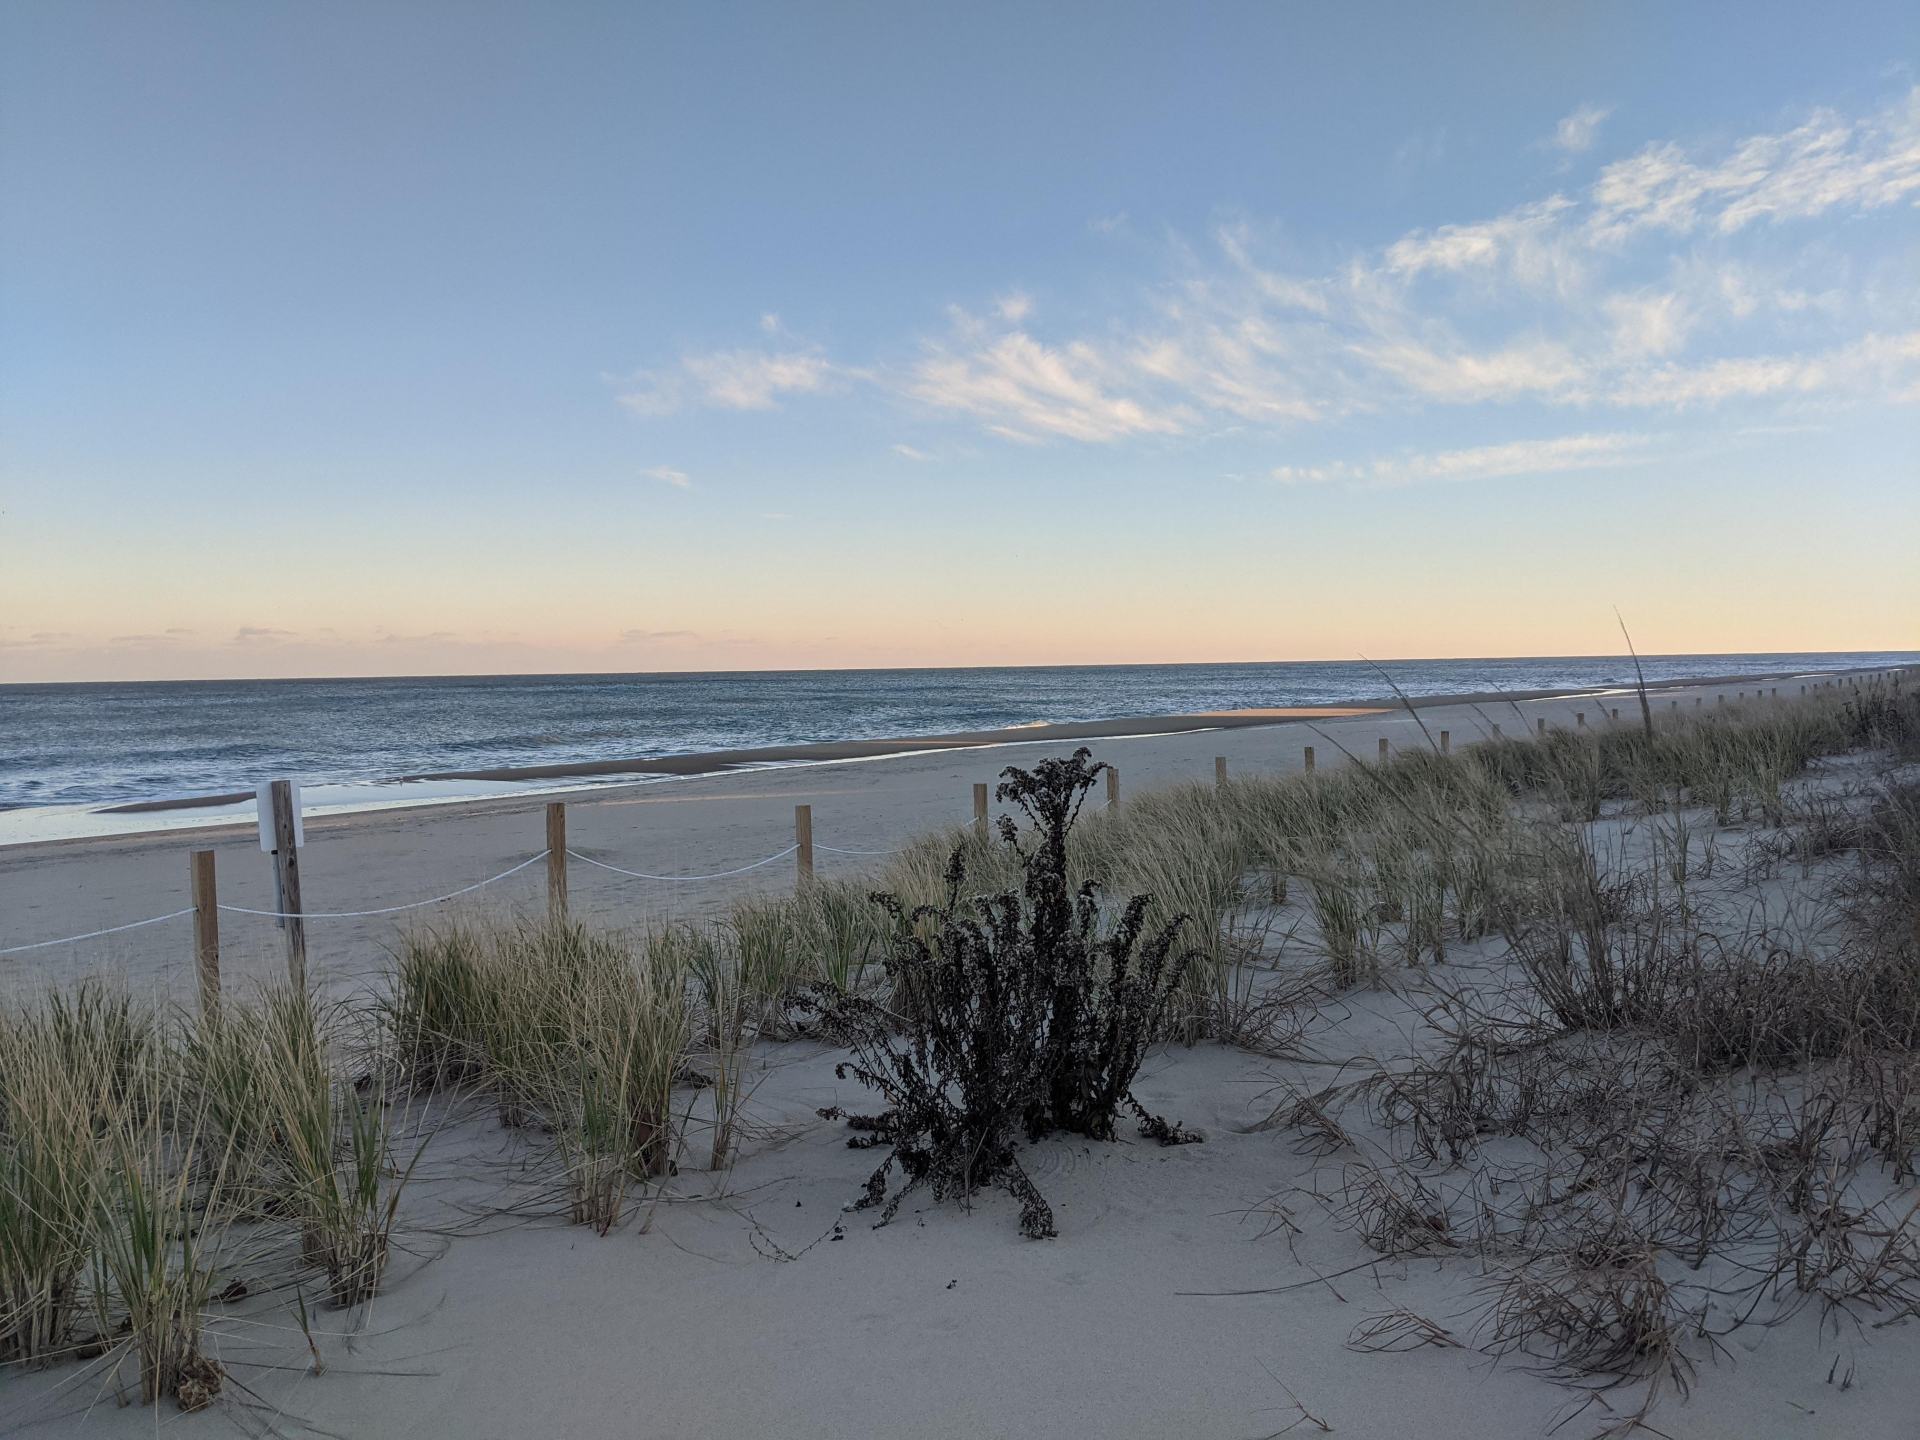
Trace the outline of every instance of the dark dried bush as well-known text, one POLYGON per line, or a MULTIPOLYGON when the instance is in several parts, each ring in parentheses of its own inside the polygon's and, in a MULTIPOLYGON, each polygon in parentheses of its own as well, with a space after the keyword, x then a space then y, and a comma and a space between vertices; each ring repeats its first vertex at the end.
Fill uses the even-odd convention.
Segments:
POLYGON ((889 1145, 888 1156, 869 1178, 861 1206, 883 1205, 881 1224, 922 1184, 938 1198, 965 1198, 984 1185, 999 1184, 1022 1202, 1021 1229, 1034 1238, 1055 1233, 1050 1209, 1019 1165, 1015 1144, 1059 1132, 1111 1140, 1123 1104, 1139 1116, 1141 1132, 1170 1145, 1197 1138, 1148 1113, 1131 1095, 1132 1081, 1177 992, 1190 957, 1176 952, 1183 916, 1148 935, 1144 921, 1151 897, 1132 897, 1103 936, 1097 883, 1069 886, 1066 842, 1086 795, 1104 770, 1083 747, 1066 760, 1044 760, 1031 772, 1009 767, 996 795, 1022 809, 1034 829, 1029 843, 1009 816, 1001 819, 1001 837, 1021 861, 1024 893, 965 897, 965 851, 957 848, 947 868, 945 901, 908 910, 890 893, 873 896, 894 920, 896 940, 884 963, 891 993, 912 998, 899 1014, 866 996, 817 986, 804 999, 820 1008, 826 1035, 855 1053, 836 1070, 877 1092, 887 1107, 877 1116, 852 1117, 855 1148, 889 1145), (889 1178, 897 1165, 907 1183, 888 1197, 889 1178))

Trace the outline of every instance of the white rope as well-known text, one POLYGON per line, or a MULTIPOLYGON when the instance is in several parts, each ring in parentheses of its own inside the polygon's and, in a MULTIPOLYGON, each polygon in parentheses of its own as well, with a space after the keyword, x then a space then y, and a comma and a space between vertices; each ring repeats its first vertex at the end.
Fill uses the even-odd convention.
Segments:
POLYGON ((832 853, 856 856, 888 856, 903 853, 910 847, 901 847, 879 850, 838 847, 815 842, 815 849, 832 853))
POLYGON ((276 919, 335 919, 372 917, 396 913, 441 903, 475 891, 509 877, 546 857, 548 851, 542 850, 505 871, 483 880, 437 897, 388 907, 352 912, 277 912, 222 904, 218 908, 223 912, 276 919))
POLYGON ((570 849, 566 853, 573 858, 598 868, 632 878, 654 881, 704 881, 742 874, 794 854, 800 848, 797 842, 780 852, 736 868, 707 874, 660 875, 635 871, 600 861, 570 849))
POLYGON ((0 949, 0 956, 12 955, 54 946, 68 944, 136 929, 180 918, 193 913, 193 906, 167 914, 77 935, 0 949))

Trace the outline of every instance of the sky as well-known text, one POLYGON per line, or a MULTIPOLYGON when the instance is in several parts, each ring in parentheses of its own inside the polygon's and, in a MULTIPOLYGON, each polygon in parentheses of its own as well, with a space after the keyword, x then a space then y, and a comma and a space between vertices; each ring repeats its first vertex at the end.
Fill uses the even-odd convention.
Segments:
POLYGON ((1618 651, 1617 606, 1647 653, 1920 648, 1920 9, 1870 4, 1191 5, 191 4, 13 0, 0 10, 0 681, 1568 654, 1618 651))

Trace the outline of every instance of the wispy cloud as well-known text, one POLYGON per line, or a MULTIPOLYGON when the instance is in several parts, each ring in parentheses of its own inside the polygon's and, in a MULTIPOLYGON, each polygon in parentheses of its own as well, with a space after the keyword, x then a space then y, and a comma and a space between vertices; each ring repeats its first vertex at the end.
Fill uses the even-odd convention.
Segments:
MULTIPOLYGON (((0 635, 0 648, 15 649, 32 649, 58 645, 74 638, 70 632, 60 631, 37 631, 24 636, 0 635)), ((14 627, 0 627, 0 629, 11 629, 14 627)))
POLYGON ((1579 107, 1559 121, 1548 143, 1555 149, 1570 155, 1586 152, 1595 144, 1601 126, 1612 113, 1612 108, 1588 104, 1579 107))
POLYGON ((1079 341, 1062 349, 1048 347, 1018 329, 959 350, 935 346, 912 370, 903 387, 908 395, 936 409, 965 412, 981 420, 991 432, 1025 442, 1052 435, 1086 441, 1107 441, 1131 435, 1176 432, 1188 422, 1184 410, 1155 408, 1106 388, 1108 359, 1092 345, 1079 341))
POLYGON ((734 349, 684 357, 675 368, 637 373, 618 381, 618 402, 635 413, 648 416, 669 415, 690 405, 746 411, 772 409, 782 396, 822 392, 830 387, 836 368, 818 353, 797 351, 778 352, 747 349, 734 349))
POLYGON ((277 628, 247 625, 239 627, 232 637, 230 643, 237 645, 252 645, 275 644, 296 638, 296 632, 277 628))
POLYGON ((620 633, 619 639, 621 644, 641 644, 665 642, 697 640, 701 638, 698 632, 686 629, 655 630, 645 629, 627 629, 620 633))
POLYGON ((1896 205, 1920 192, 1920 90, 1919 86, 1898 103, 1873 116, 1852 121, 1825 109, 1788 132, 1750 136, 1719 157, 1693 156, 1674 143, 1656 144, 1606 167, 1593 188, 1589 231, 1597 241, 1617 241, 1646 228, 1685 233, 1701 227, 1729 235, 1758 220, 1810 219, 1834 210, 1861 213, 1896 205))
POLYGON ((1625 382, 1617 398, 1621 403, 1681 407, 1718 403, 1729 399, 1873 390, 1902 404, 1901 380, 1920 366, 1920 330, 1891 335, 1871 334, 1853 343, 1803 355, 1736 357, 1694 366, 1668 364, 1642 373, 1625 382))
POLYGON ((891 446, 892 453, 901 458, 918 463, 924 463, 932 460, 932 455, 911 445, 904 443, 896 443, 891 446))
POLYGON ((1647 458, 1651 437, 1636 432, 1575 435, 1434 452, 1397 454, 1365 461, 1301 467, 1281 466, 1272 471, 1272 478, 1286 484, 1316 484, 1339 483, 1362 488, 1392 488, 1426 483, 1486 480, 1615 467, 1647 458))
POLYGON ((647 477, 661 482, 673 487, 684 490, 692 488, 693 482, 687 472, 661 465, 649 468, 643 472, 647 477))

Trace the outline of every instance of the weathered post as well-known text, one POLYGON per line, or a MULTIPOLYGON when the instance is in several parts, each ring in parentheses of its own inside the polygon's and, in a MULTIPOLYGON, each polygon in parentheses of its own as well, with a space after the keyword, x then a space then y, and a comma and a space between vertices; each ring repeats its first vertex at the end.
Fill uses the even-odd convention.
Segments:
POLYGON ((1305 746, 1303 754, 1303 770, 1311 773, 1315 768, 1315 750, 1313 746, 1305 746))
POLYGON ((269 792, 274 846, 273 855, 287 942, 290 985, 297 990, 304 990, 306 979, 306 948, 297 854, 297 835, 291 782, 283 779, 270 782, 269 792))
POLYGON ((210 1021, 217 1017, 220 1000, 218 909, 215 869, 215 853, 211 849, 192 852, 190 863, 190 885, 193 905, 196 964, 202 1017, 210 1021))
POLYGON ((549 802, 546 806, 546 831, 549 922, 557 927, 567 923, 569 906, 566 811, 564 802, 549 802))
POLYGON ((1120 774, 1117 767, 1111 765, 1107 768, 1106 775, 1107 805, 1109 810, 1117 810, 1121 802, 1120 774))
POLYGON ((1216 755, 1214 765, 1215 783, 1217 788, 1224 789, 1227 783, 1228 774, 1227 757, 1216 755))
POLYGON ((1440 752, 1443 756, 1450 754, 1450 731, 1442 729, 1439 733, 1439 742, 1440 752))
POLYGON ((1378 742, 1378 760, 1383 763, 1387 761, 1389 757, 1389 740, 1385 737, 1381 737, 1378 742))
POLYGON ((796 885, 802 888, 814 879, 814 861, 811 806, 802 804, 795 806, 796 865, 796 885))
POLYGON ((1548 720, 1544 717, 1540 717, 1537 722, 1537 733, 1540 738, 1545 738, 1548 733, 1548 720))
POLYGON ((973 806, 973 822, 976 833, 983 839, 988 835, 989 795, 989 786, 985 783, 975 783, 972 788, 973 806))

